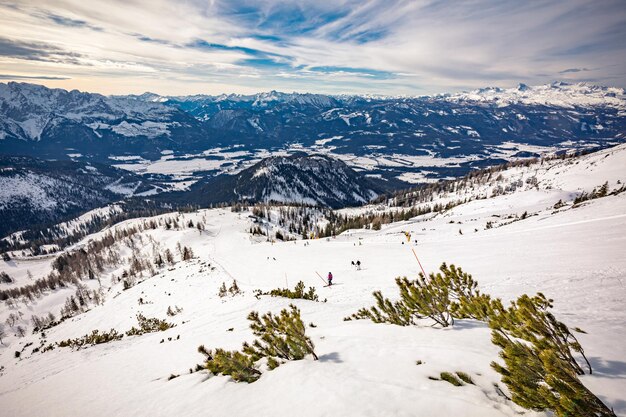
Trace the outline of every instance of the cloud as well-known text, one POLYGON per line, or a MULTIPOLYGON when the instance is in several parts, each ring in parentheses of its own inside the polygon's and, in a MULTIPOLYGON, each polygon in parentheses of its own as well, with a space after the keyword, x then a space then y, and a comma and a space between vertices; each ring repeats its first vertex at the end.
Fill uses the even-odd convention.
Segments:
POLYGON ((58 25, 73 28, 88 28, 92 30, 100 31, 104 29, 97 26, 92 25, 88 23, 84 20, 79 19, 75 19, 68 17, 52 13, 42 13, 42 17, 58 25))
POLYGON ((20 59, 60 63, 75 63, 81 55, 73 52, 66 51, 60 48, 50 44, 42 42, 23 42, 23 41, 0 38, 0 56, 20 59))
POLYGON ((585 72, 590 71, 589 69, 585 68, 569 68, 561 71, 559 71, 559 74, 576 73, 581 72, 585 72))
POLYGON ((435 93, 493 85, 506 86, 545 83, 563 77, 573 81, 586 79, 593 67, 594 81, 626 87, 626 11, 621 0, 605 0, 593 3, 586 0, 538 0, 533 2, 476 0, 319 0, 307 3, 296 0, 91 0, 20 0, 19 4, 0 4, 0 73, 72 75, 63 85, 92 85, 101 92, 125 93, 121 88, 144 88, 168 94, 205 92, 218 94, 223 87, 242 92, 273 89, 324 92, 413 94, 435 93))
POLYGON ((54 76, 43 76, 45 75, 35 76, 16 75, 8 74, 0 74, 0 79, 5 80, 70 80, 70 77, 54 76))

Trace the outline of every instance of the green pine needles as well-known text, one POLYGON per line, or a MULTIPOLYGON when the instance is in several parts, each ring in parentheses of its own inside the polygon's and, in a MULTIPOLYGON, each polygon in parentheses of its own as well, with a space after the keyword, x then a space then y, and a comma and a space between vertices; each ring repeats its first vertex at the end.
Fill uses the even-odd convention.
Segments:
POLYGON ((449 266, 443 263, 438 274, 432 273, 427 277, 420 273, 417 279, 412 281, 405 278, 396 278, 401 300, 393 302, 384 297, 380 291, 373 292, 376 303, 375 307, 361 309, 351 317, 358 319, 369 319, 378 323, 389 323, 404 326, 415 324, 420 320, 429 319, 441 327, 447 327, 454 324, 454 317, 463 318, 470 317, 479 319, 484 318, 485 313, 481 312, 482 306, 470 306, 468 300, 481 299, 485 297, 476 289, 477 284, 470 275, 453 265, 449 266))
POLYGON ((289 309, 283 309, 278 315, 274 315, 270 312, 261 316, 256 312, 251 312, 248 316, 253 334, 258 337, 252 344, 244 343, 241 351, 226 351, 222 349, 207 350, 201 345, 198 350, 206 356, 205 368, 214 374, 230 375, 237 382, 254 382, 261 376, 261 372, 258 368, 258 361, 266 357, 268 369, 272 370, 289 360, 300 360, 311 354, 314 360, 319 360, 314 351, 314 344, 306 334, 306 327, 300 316, 300 309, 290 304, 289 309))
MULTIPOLYGON (((491 366, 502 375, 502 379, 511 393, 511 399, 520 406, 537 411, 551 411, 560 417, 615 417, 614 413, 604 403, 582 384, 578 376, 593 372, 581 345, 568 326, 557 320, 551 312, 552 300, 539 293, 533 297, 526 295, 521 296, 506 308, 500 299, 479 292, 477 282, 468 274, 453 265, 448 266, 443 263, 438 274, 430 274, 427 279, 422 273, 413 282, 405 278, 396 278, 401 299, 393 302, 382 296, 380 290, 373 293, 377 306, 361 309, 351 317, 358 319, 370 319, 377 323, 389 323, 403 326, 412 325, 423 319, 429 319, 436 325, 447 327, 453 325, 455 319, 473 319, 486 322, 492 330, 492 342, 501 348, 500 356, 504 363, 492 362, 491 366)), ((441 373, 441 378, 455 385, 464 381, 459 374, 441 373)), ((576 327, 575 332, 583 332, 576 327)))
POLYGON ((308 291, 305 291, 305 285, 303 281, 299 281, 295 287, 293 291, 288 288, 277 288, 272 290, 268 292, 263 292, 260 290, 255 290, 255 295, 258 299, 262 295, 269 295, 273 297, 282 297, 292 299, 303 299, 313 301, 320 301, 316 291, 315 287, 309 287, 308 291))
POLYGON ((238 351, 228 351, 218 348, 213 351, 204 349, 204 346, 199 346, 198 351, 206 356, 205 368, 215 375, 219 374, 231 376, 234 381, 251 383, 257 380, 262 372, 255 368, 254 360, 249 356, 238 351))

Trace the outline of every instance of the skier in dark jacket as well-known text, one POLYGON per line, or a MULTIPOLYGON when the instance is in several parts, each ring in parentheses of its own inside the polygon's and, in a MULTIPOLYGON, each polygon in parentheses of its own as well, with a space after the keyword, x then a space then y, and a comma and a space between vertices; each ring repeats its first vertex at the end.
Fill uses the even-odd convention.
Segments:
POLYGON ((331 286, 332 284, 332 282, 333 276, 331 272, 329 272, 328 275, 328 286, 331 286))
POLYGON ((356 265, 357 270, 361 270, 361 264, 360 260, 357 260, 356 265))

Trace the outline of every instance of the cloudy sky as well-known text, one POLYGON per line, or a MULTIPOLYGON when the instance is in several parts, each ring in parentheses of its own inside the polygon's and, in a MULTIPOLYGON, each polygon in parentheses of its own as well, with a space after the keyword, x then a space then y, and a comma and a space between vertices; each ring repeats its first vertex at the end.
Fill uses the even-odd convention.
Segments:
POLYGON ((626 88, 626 0, 408 0, 312 0, 290 1, 256 0, 0 0, 0 81, 14 80, 112 94, 151 91, 163 94, 179 94, 236 92, 245 93, 271 90, 340 93, 404 94, 413 95, 458 91, 487 86, 513 86, 519 83, 536 84, 560 80, 583 81, 626 88))

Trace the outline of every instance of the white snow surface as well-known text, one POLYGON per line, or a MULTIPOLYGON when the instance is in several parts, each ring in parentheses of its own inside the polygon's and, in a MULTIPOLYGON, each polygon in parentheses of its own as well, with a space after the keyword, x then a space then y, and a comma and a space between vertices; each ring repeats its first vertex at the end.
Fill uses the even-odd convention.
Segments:
MULTIPOLYGON (((490 333, 484 324, 463 319, 447 330, 423 326, 402 327, 342 319, 373 302, 372 291, 381 290, 387 297, 396 298, 395 276, 415 277, 420 270, 411 249, 415 250, 426 271, 435 271, 443 261, 465 268, 478 282, 482 291, 507 300, 540 291, 555 300, 554 315, 572 327, 579 326, 588 332, 578 336, 595 370, 581 380, 620 416, 626 416, 626 311, 623 301, 626 297, 626 193, 590 200, 573 209, 570 200, 579 193, 609 181, 611 190, 626 179, 626 146, 621 146, 536 170, 540 188, 521 188, 512 193, 473 201, 439 215, 428 215, 384 226, 381 230, 351 230, 336 238, 289 242, 265 242, 246 233, 253 224, 247 214, 218 209, 182 214, 181 223, 203 221, 207 230, 201 233, 194 228, 145 230, 135 242, 140 252, 151 259, 154 246, 175 250, 177 242, 192 247, 197 258, 178 262, 126 291, 109 279, 111 274, 119 275, 126 264, 106 270, 100 278, 105 292, 105 303, 46 331, 46 343, 82 336, 95 329, 124 331, 134 325, 137 312, 174 322, 177 326, 164 332, 132 337, 75 351, 61 347, 45 353, 30 353, 41 342, 40 334, 31 334, 30 315, 57 311, 74 289, 60 289, 32 302, 20 301, 15 308, 0 304, 0 320, 16 310, 23 311, 27 336, 19 339, 8 326, 0 354, 0 401, 3 415, 12 416, 173 416, 451 416, 517 416, 523 410, 495 393, 494 382, 506 389, 489 363, 498 359, 498 349, 490 341, 490 333), (188 371, 203 360, 196 347, 239 349, 244 341, 254 340, 245 318, 250 311, 277 312, 292 302, 302 310, 303 321, 317 325, 307 329, 320 359, 289 362, 272 371, 267 371, 253 384, 235 383, 228 377, 188 371), (323 302, 252 296, 254 289, 292 288, 299 280, 316 288, 323 302), (427 378, 444 371, 469 373, 476 384, 457 387, 427 378), (221 298, 217 295, 220 284, 236 279, 244 295, 221 298), (526 211, 532 216, 485 230, 485 222, 526 211), (337 285, 324 287, 316 272, 324 276, 332 270, 337 285), (184 308, 176 317, 166 317, 167 306, 184 308), (13 354, 29 342, 34 342, 17 360, 13 354), (569 204, 558 211, 551 207, 560 198, 569 204), (352 270, 350 261, 361 260, 363 270, 352 270), (412 234, 412 242, 405 245, 405 230, 412 234), (168 382, 170 374, 181 375, 168 382), (141 296, 148 304, 137 304, 141 296)), ((25 263, 0 261, 0 271, 24 277, 26 267, 36 276, 49 268, 54 258, 44 258, 25 263)), ((136 218, 114 226, 121 229, 144 221, 136 218)), ((118 249, 123 259, 131 255, 130 249, 122 244, 118 249)), ((502 177, 515 178, 523 169, 514 168, 502 177)), ((525 411, 524 416, 549 416, 545 413, 525 411)), ((85 239, 78 247, 102 235, 102 231, 85 239)), ((83 282, 96 289, 96 280, 83 282)))

